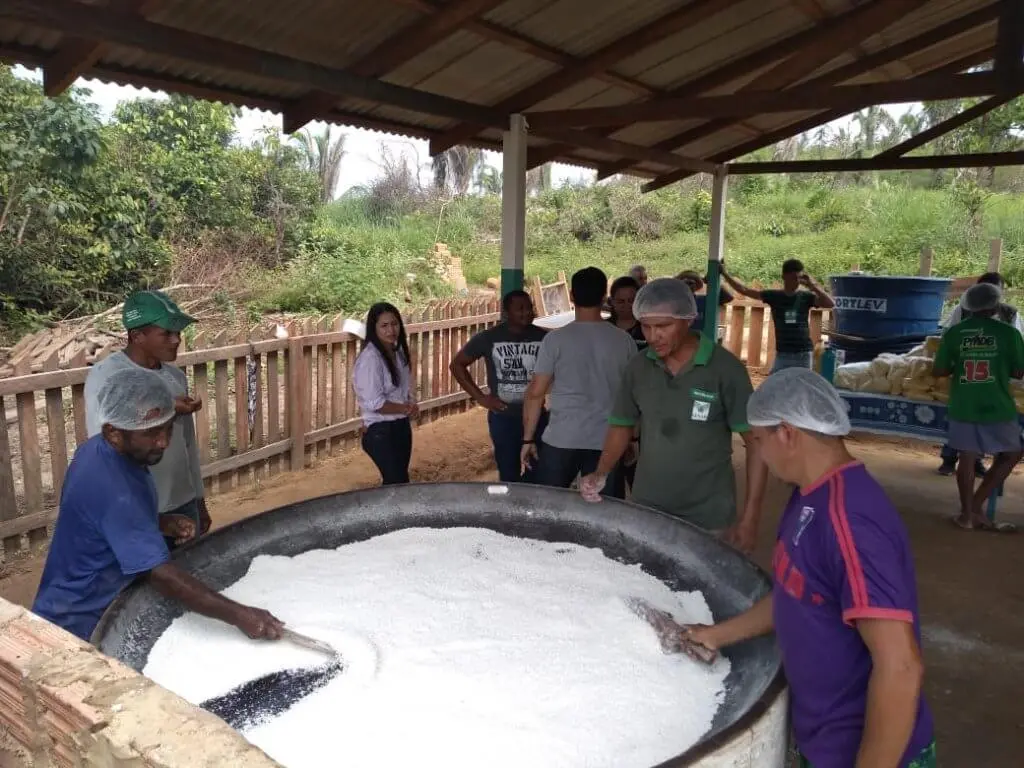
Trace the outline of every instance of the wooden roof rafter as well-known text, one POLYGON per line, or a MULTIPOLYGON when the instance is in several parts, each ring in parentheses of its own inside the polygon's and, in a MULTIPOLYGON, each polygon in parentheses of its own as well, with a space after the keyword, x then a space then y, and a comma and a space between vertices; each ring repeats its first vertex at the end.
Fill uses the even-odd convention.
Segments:
MULTIPOLYGON (((498 102, 494 108, 507 113, 520 112, 592 76, 597 72, 606 70, 622 60, 649 46, 717 14, 725 12, 744 0, 695 0, 686 5, 668 12, 604 46, 575 64, 557 71, 498 102)), ((430 149, 432 156, 473 137, 479 130, 477 126, 462 124, 449 129, 431 142, 430 149)))
MULTIPOLYGON (((382 43, 349 69, 352 73, 362 77, 375 78, 382 77, 449 36, 469 20, 485 13, 501 4, 505 0, 452 0, 435 12, 429 13, 425 19, 410 25, 382 43)), ((329 112, 337 103, 338 95, 319 90, 314 90, 285 112, 283 118, 284 133, 294 133, 310 122, 329 112)))
MULTIPOLYGON (((721 163, 728 163, 745 155, 789 138, 821 127, 848 114, 844 109, 837 109, 823 112, 819 112, 791 123, 787 123, 754 139, 742 142, 717 153, 708 159, 721 163)), ((989 48, 961 58, 934 70, 930 74, 937 75, 946 73, 955 74, 990 61, 994 52, 994 48, 989 48)), ((672 172, 660 175, 643 185, 642 192, 652 192, 682 180, 691 174, 680 172, 672 172)))
POLYGON ((730 175, 769 174, 790 173, 862 172, 896 170, 918 170, 952 168, 993 167, 1024 165, 1024 151, 1013 152, 977 153, 950 155, 927 155, 896 157, 845 158, 841 159, 731 163, 726 165, 730 175))
MULTIPOLYGON (((971 30, 996 18, 998 9, 993 5, 968 14, 841 66, 806 81, 805 85, 833 85, 869 73, 895 61, 931 48, 953 35, 971 30)), ((770 53, 773 61, 811 45, 823 34, 843 26, 848 19, 848 13, 830 19, 820 25, 786 39, 737 61, 747 61, 748 72, 757 71, 765 65, 764 56, 770 53)), ((728 118, 721 118, 678 133, 656 143, 656 148, 668 151, 680 149, 695 139, 709 135, 709 126, 719 131, 734 122, 728 118)), ((724 70, 717 70, 708 78, 699 78, 691 84, 673 90, 670 95, 679 97, 694 96, 725 84, 712 76, 724 70)), ((632 166, 627 160, 601 166, 598 172, 599 180, 626 171, 632 166)), ((610 135, 620 129, 613 128, 601 132, 610 135)), ((739 78, 731 77, 728 82, 739 78)))

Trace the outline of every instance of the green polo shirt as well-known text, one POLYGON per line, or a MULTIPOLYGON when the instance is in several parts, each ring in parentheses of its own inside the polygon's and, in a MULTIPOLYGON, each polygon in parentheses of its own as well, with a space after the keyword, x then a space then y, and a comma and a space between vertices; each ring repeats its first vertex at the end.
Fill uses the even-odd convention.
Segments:
POLYGON ((732 464, 732 434, 748 431, 746 407, 753 390, 747 370, 739 359, 705 335, 700 334, 700 344, 690 363, 673 376, 652 349, 633 357, 628 365, 609 420, 612 426, 640 427, 640 448, 632 498, 637 503, 659 509, 708 530, 722 530, 734 522, 736 515, 736 479, 732 464))

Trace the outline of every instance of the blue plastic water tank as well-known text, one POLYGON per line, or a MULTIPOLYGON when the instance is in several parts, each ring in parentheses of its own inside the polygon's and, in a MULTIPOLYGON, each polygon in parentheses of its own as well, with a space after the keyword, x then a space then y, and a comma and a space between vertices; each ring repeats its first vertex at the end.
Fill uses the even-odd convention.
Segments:
POLYGON ((936 333, 941 320, 944 298, 951 281, 945 278, 872 276, 866 275, 838 275, 831 277, 832 294, 836 305, 833 315, 833 327, 840 333, 869 338, 920 336, 936 333))

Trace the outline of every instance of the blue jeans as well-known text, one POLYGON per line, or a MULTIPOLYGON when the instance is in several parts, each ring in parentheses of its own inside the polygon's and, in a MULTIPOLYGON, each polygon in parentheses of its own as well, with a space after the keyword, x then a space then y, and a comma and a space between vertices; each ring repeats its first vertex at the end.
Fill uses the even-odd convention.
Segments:
MULTIPOLYGON (((529 469, 524 476, 521 472, 521 454, 523 435, 523 417, 521 408, 511 408, 501 413, 489 411, 487 415, 489 432, 493 447, 495 461, 498 469, 499 479, 503 482, 536 482, 536 467, 529 469)), ((540 454, 541 448, 541 438, 548 421, 547 411, 542 411, 535 434, 536 445, 540 454)))
MULTIPOLYGON (((199 510, 197 500, 193 500, 181 506, 163 513, 167 515, 179 515, 188 518, 194 523, 196 531, 195 538, 199 538, 201 531, 201 523, 199 510)), ((172 551, 182 545, 176 544, 174 538, 165 536, 164 539, 169 551, 172 551)))
MULTIPOLYGON (((539 449, 539 458, 537 472, 537 483, 552 487, 569 488, 577 477, 593 473, 596 469, 601 455, 601 450, 573 449, 558 448, 544 443, 539 449)), ((620 499, 625 497, 624 481, 621 462, 607 477, 603 495, 620 499)))
POLYGON ((770 374, 789 368, 805 368, 809 369, 813 367, 813 352, 810 351, 806 352, 784 352, 777 353, 771 369, 770 374))
POLYGON ((374 423, 365 429, 361 441, 361 446, 380 471, 383 485, 410 483, 409 470, 412 448, 412 433, 410 420, 406 418, 374 423))

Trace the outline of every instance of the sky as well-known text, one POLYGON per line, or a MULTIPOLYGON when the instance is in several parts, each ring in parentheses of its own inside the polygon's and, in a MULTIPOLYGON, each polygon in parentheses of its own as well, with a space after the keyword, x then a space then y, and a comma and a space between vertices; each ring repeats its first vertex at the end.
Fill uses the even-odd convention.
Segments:
MULTIPOLYGON (((403 154, 413 167, 419 166, 422 183, 430 183, 430 161, 428 141, 397 136, 351 127, 339 127, 346 136, 346 153, 343 160, 339 183, 334 195, 339 196, 352 187, 367 185, 379 176, 381 152, 384 146, 396 157, 403 154)), ((91 91, 90 100, 98 105, 104 119, 109 118, 118 102, 138 98, 166 97, 163 92, 105 83, 95 80, 79 79, 74 85, 91 91)), ((273 113, 243 108, 241 116, 236 122, 237 142, 247 144, 268 127, 281 131, 281 116, 273 113)), ((556 164, 552 167, 552 182, 556 187, 565 182, 592 182, 596 172, 583 168, 556 164)), ((484 162, 500 170, 502 166, 501 153, 484 151, 484 162)), ((31 78, 41 81, 41 72, 18 66, 14 70, 18 76, 31 78)), ((885 107, 897 117, 914 105, 899 104, 885 107)), ((316 132, 323 131, 324 123, 312 123, 307 127, 316 132)), ((834 126, 848 124, 850 120, 847 116, 828 125, 834 126)))

